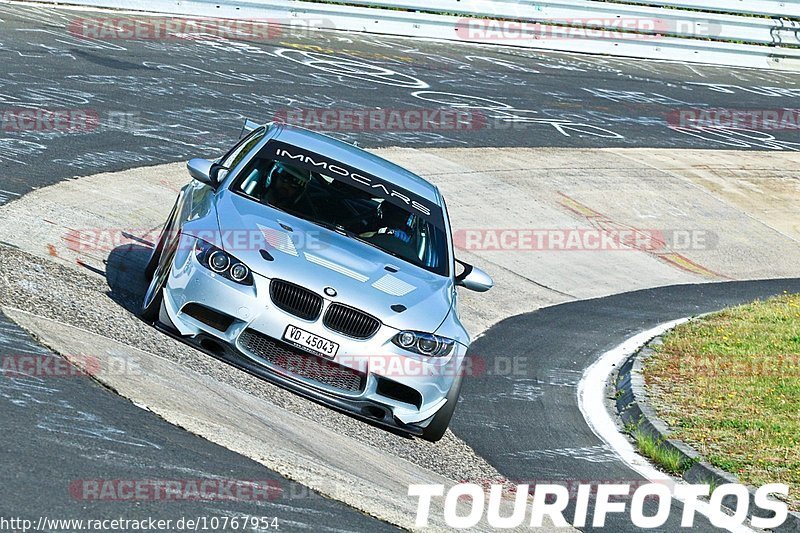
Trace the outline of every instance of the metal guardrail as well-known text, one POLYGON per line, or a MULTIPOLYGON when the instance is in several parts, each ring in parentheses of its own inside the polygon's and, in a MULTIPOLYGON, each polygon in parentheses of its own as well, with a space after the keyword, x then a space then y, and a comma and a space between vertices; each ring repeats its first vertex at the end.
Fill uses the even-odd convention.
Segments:
POLYGON ((800 18, 800 2, 795 0, 674 0, 608 0, 624 4, 654 5, 667 7, 727 13, 734 13, 774 17, 800 18))
MULTIPOLYGON (((535 49, 759 68, 800 71, 800 47, 784 46, 788 43, 799 44, 792 26, 775 26, 786 22, 761 18, 635 6, 590 0, 547 0, 543 2, 496 0, 419 0, 337 0, 342 3, 305 2, 297 0, 33 0, 45 3, 70 3, 78 5, 165 13, 185 16, 267 20, 288 25, 295 23, 321 29, 340 30, 449 40, 473 43, 506 45, 535 49), (670 21, 683 20, 695 26, 716 21, 720 35, 696 35, 690 29, 668 36, 658 35, 658 31, 621 31, 618 21, 626 18, 670 21), (572 27, 550 24, 540 14, 545 10, 559 15, 558 19, 582 19, 586 27, 581 32, 574 29, 582 21, 571 20, 572 27), (656 12, 661 19, 652 19, 656 12), (766 33, 774 37, 767 41, 766 33), (449 15, 430 13, 440 11, 449 15), (363 3, 363 7, 350 4, 363 3)), ((710 3, 716 0, 696 0, 710 3)))
POLYGON ((496 0, 436 0, 434 4, 429 0, 326 0, 333 3, 405 9, 431 13, 450 13, 468 16, 487 17, 571 26, 613 30, 621 28, 634 33, 740 42, 762 44, 800 45, 800 22, 714 13, 702 13, 671 9, 586 0, 526 0, 518 1, 496 0))

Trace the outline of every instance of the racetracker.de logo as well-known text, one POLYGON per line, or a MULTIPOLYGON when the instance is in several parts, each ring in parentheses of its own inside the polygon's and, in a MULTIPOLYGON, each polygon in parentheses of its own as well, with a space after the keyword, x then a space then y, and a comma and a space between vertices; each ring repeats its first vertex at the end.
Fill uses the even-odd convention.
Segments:
MULTIPOLYGON (((571 40, 575 39, 636 40, 649 40, 661 38, 662 34, 675 32, 677 27, 676 23, 654 18, 632 18, 621 17, 612 19, 594 18, 548 19, 533 21, 499 20, 495 19, 463 18, 459 19, 455 26, 456 35, 463 40, 482 42, 533 40, 571 40)), ((689 23, 688 28, 693 27, 689 23)))
POLYGON ((81 377, 98 376, 102 370, 102 365, 98 357, 88 356, 70 356, 70 361, 61 357, 52 355, 5 355, 0 358, 0 375, 7 378, 36 378, 81 377))
POLYGON ((670 111, 667 115, 667 124, 674 128, 702 128, 763 131, 796 131, 800 129, 800 109, 744 109, 715 108, 711 109, 677 109, 670 111))
POLYGON ((257 501, 276 500, 282 496, 283 490, 280 483, 274 480, 248 480, 201 478, 197 479, 82 479, 73 481, 69 486, 69 492, 72 499, 82 501, 122 501, 126 502, 163 501, 257 501))
POLYGON ((489 358, 472 354, 467 355, 460 366, 456 366, 450 358, 434 358, 416 359, 406 355, 388 354, 340 355, 336 357, 335 363, 319 357, 310 357, 303 355, 290 354, 277 356, 274 364, 300 374, 310 376, 322 376, 340 372, 343 365, 362 373, 373 373, 384 377, 397 379, 439 377, 455 377, 459 375, 469 378, 475 378, 497 376, 527 376, 530 370, 528 358, 523 356, 495 356, 489 358))
POLYGON ((269 21, 208 19, 113 17, 81 18, 72 20, 68 26, 69 33, 73 36, 86 39, 109 40, 185 40, 215 38, 262 41, 275 39, 282 32, 278 25, 269 21))
POLYGON ((275 121, 316 130, 353 132, 354 131, 413 131, 417 132, 444 131, 477 131, 486 127, 486 117, 481 111, 458 109, 423 109, 419 108, 401 109, 386 108, 376 109, 346 109, 311 108, 279 110, 274 117, 275 121))
POLYGON ((748 377, 761 378, 769 376, 782 379, 796 379, 800 377, 800 356, 791 354, 781 355, 760 356, 756 355, 751 356, 745 361, 735 361, 725 358, 701 358, 689 360, 681 359, 678 363, 678 375, 689 376, 701 382, 705 381, 710 386, 716 383, 717 378, 734 377, 748 377))
POLYGON ((67 27, 68 32, 74 37, 90 40, 130 40, 163 41, 223 39, 254 42, 273 41, 288 34, 336 28, 330 20, 313 18, 261 19, 226 19, 204 18, 154 17, 100 17, 98 18, 77 18, 70 21, 67 27))
POLYGON ((546 229, 524 228, 473 228, 454 230, 453 240, 456 248, 471 251, 637 251, 655 252, 667 250, 707 250, 717 247, 718 238, 715 233, 707 230, 671 229, 636 229, 632 228, 610 229, 585 228, 546 229))
MULTIPOLYGON (((178 245, 180 249, 193 250, 197 239, 222 247, 230 253, 266 250, 320 251, 329 248, 321 231, 314 230, 304 231, 295 231, 290 235, 283 231, 271 228, 253 229, 212 230, 186 230, 180 233, 188 238, 180 239, 178 245)), ((154 242, 159 238, 160 230, 156 229, 84 228, 69 230, 60 237, 68 249, 77 253, 104 252, 108 253, 120 247, 139 245, 138 250, 150 253, 154 242)), ((164 236, 165 241, 171 241, 177 236, 173 233, 164 236)))
POLYGON ((96 130, 100 125, 100 118, 97 110, 87 109, 32 109, 20 108, 18 109, 0 109, 0 131, 7 132, 87 132, 96 130))

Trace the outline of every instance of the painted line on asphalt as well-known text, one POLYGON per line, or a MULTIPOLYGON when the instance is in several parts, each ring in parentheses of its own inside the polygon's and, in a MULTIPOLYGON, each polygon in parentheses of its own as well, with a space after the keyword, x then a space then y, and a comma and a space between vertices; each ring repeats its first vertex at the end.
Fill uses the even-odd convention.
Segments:
MULTIPOLYGON (((619 345, 606 352, 584 371, 583 376, 578 385, 578 404, 585 420, 593 432, 609 446, 628 466, 651 482, 665 483, 672 487, 679 484, 688 485, 682 480, 677 480, 652 466, 647 459, 637 453, 632 444, 620 431, 606 408, 605 390, 608 377, 624 360, 653 338, 691 319, 687 317, 668 322, 632 336, 619 345)), ((697 501, 696 511, 710 519, 712 511, 711 507, 707 502, 697 501)), ((726 530, 736 533, 755 531, 744 525, 726 530)), ((684 498, 674 495, 674 499, 683 502, 684 498)))

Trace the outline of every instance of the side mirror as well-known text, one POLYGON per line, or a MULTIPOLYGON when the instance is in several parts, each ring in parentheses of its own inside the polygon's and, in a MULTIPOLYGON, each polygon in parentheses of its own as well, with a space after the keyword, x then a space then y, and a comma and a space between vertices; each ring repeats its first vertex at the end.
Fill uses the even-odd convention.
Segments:
POLYGON ((457 259, 456 262, 460 264, 464 269, 462 273, 455 277, 456 285, 462 286, 470 290, 478 292, 483 292, 487 291, 493 287, 493 280, 487 273, 480 269, 457 259))
POLYGON ((187 168, 190 175, 193 179, 210 186, 215 189, 218 185, 217 175, 222 166, 209 160, 198 158, 193 158, 187 164, 187 168))

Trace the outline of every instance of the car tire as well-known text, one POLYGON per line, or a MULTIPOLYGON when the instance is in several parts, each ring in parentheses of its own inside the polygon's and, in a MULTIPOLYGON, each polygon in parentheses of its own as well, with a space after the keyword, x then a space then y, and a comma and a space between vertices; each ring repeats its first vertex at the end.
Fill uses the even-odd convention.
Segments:
POLYGON ((149 257, 148 262, 145 267, 143 274, 146 281, 150 282, 157 268, 163 247, 164 234, 162 230, 162 234, 153 249, 149 257))
POLYGON ((160 257, 162 253, 165 242, 172 228, 171 227, 177 208, 177 202, 175 203, 165 223, 154 246, 144 270, 144 277, 146 281, 150 282, 159 264, 160 257))
MULTIPOLYGON (((161 238, 148 264, 152 262, 155 266, 152 272, 149 276, 149 282, 140 309, 140 315, 146 322, 156 322, 159 318, 160 311, 163 299, 163 291, 166 285, 171 269, 177 246, 177 241, 169 244, 169 249, 165 254, 164 249, 165 244, 161 238)), ((145 274, 147 277, 147 270, 145 274)))
POLYGON ((423 431, 421 438, 427 441, 436 442, 442 438, 447 430, 458 403, 463 377, 464 366, 462 365, 446 397, 447 401, 445 405, 439 410, 428 425, 423 431))

